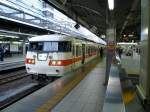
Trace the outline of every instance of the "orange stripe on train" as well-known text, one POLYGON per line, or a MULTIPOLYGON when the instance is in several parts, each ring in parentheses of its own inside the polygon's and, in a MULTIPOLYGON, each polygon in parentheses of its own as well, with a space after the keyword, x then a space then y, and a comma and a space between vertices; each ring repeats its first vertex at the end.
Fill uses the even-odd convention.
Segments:
MULTIPOLYGON (((49 66, 66 66, 74 63, 82 60, 83 58, 81 55, 80 57, 72 58, 74 59, 60 60, 50 60, 49 62, 49 66)), ((85 58, 89 58, 91 56, 96 55, 96 53, 91 53, 93 54, 87 55, 86 54, 85 58)))

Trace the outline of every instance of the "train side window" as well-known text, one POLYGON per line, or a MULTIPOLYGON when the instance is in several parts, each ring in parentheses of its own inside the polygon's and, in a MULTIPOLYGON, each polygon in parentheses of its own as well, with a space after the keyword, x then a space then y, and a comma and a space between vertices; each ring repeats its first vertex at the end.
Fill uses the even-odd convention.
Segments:
POLYGON ((88 54, 88 45, 86 48, 86 54, 88 54))
POLYGON ((72 55, 75 56, 75 46, 73 44, 72 49, 72 55))
POLYGON ((58 49, 58 51, 63 52, 71 52, 71 42, 69 41, 61 41, 63 42, 59 42, 58 49))
POLYGON ((90 45, 88 48, 88 54, 90 54, 90 45))
POLYGON ((82 53, 82 47, 80 45, 79 50, 79 57, 82 53))
POLYGON ((76 46, 76 56, 79 56, 79 53, 78 55, 79 51, 79 46, 76 46))

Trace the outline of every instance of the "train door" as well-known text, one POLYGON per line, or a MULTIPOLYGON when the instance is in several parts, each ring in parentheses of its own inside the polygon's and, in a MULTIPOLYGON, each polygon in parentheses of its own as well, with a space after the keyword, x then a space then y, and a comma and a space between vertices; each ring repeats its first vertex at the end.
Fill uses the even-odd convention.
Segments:
POLYGON ((82 64, 84 64, 85 60, 85 44, 82 44, 82 64))

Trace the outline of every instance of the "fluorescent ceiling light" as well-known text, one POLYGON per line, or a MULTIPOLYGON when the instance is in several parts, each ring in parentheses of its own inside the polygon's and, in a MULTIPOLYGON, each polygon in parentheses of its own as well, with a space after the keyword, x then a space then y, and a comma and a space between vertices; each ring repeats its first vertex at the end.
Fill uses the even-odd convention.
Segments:
POLYGON ((119 42, 121 43, 117 43, 117 45, 137 45, 137 43, 127 42, 119 42))
POLYGON ((114 0, 108 0, 109 9, 112 10, 114 9, 114 0))
POLYGON ((14 38, 14 36, 8 35, 1 35, 0 33, 0 37, 7 37, 14 38))

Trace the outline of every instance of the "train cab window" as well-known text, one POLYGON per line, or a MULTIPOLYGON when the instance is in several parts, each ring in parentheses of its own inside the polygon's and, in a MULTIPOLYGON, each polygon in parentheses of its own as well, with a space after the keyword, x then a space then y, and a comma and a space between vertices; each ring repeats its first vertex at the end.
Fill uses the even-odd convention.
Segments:
POLYGON ((43 42, 31 42, 29 45, 29 51, 42 51, 43 49, 43 42))
POLYGON ((29 50, 32 51, 36 51, 51 52, 71 52, 71 42, 69 41, 62 41, 56 42, 58 41, 55 41, 51 42, 31 42, 29 46, 30 46, 29 50))
POLYGON ((44 42, 44 49, 42 50, 46 51, 59 52, 71 52, 71 42, 67 41, 60 41, 58 42, 44 42))
POLYGON ((43 51, 47 51, 45 52, 50 51, 58 51, 58 42, 44 42, 44 46, 43 51))

